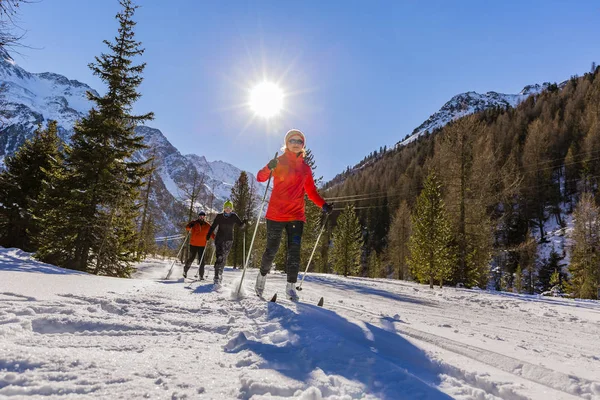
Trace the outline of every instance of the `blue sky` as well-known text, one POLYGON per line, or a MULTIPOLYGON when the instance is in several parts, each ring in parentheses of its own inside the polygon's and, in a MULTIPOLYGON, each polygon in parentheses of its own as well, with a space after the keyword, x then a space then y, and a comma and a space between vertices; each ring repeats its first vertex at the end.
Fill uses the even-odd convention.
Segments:
MULTIPOLYGON (((304 131, 317 163, 317 174, 329 179, 380 146, 395 144, 455 95, 464 91, 518 93, 526 84, 561 81, 589 70, 592 61, 600 62, 600 4, 596 1, 417 1, 223 1, 179 0, 174 1, 138 0, 136 38, 144 43, 147 66, 136 112, 155 111, 156 119, 147 125, 160 129, 183 154, 196 153, 210 160, 223 160, 254 173, 264 165, 281 146, 285 132, 293 126, 304 131), (251 86, 265 79, 279 82, 286 92, 285 112, 273 120, 256 119, 246 104, 251 86)), ((86 83, 102 92, 103 86, 86 65, 107 48, 101 41, 115 37, 117 26, 114 16, 119 10, 118 0, 43 0, 22 6, 18 24, 27 31, 25 44, 32 47, 21 49, 15 60, 29 72, 55 72, 86 83)))

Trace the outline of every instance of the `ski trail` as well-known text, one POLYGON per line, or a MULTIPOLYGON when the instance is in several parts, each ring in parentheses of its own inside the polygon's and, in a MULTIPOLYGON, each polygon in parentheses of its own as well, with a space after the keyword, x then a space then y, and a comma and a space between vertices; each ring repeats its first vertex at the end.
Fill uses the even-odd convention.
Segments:
MULTIPOLYGON (((573 396, 586 396, 592 399, 596 394, 595 389, 600 383, 572 375, 569 375, 492 351, 456 341, 409 327, 399 321, 383 320, 382 324, 389 330, 423 341, 452 352, 469 358, 544 386, 573 396)), ((339 304, 334 304, 329 307, 359 315, 366 313, 373 315, 377 319, 382 320, 381 315, 364 309, 358 311, 339 304)), ((446 364, 448 371, 452 376, 456 368, 446 364)), ((461 373, 457 378, 464 378, 461 373)))

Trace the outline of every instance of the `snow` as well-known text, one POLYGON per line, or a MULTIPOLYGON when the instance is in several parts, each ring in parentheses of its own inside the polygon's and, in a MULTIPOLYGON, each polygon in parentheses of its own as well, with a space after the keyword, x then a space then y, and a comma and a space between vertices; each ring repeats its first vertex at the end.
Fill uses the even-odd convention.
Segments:
MULTIPOLYGON (((163 280, 174 260, 149 259, 139 264, 134 279, 99 277, 40 263, 21 250, 0 248, 0 397, 104 398, 327 399, 600 399, 600 357, 596 346, 600 332, 600 303, 453 288, 433 289, 413 283, 384 279, 350 278, 321 274, 308 274, 300 294, 303 303, 293 303, 282 299, 286 275, 270 273, 266 287, 268 297, 279 291, 278 303, 268 303, 251 295, 257 270, 248 270, 241 299, 233 295, 242 272, 226 267, 223 290, 213 292, 211 282, 185 283, 180 280, 163 280), (323 308, 315 306, 321 295, 326 300, 323 308)), ((181 264, 176 263, 173 277, 181 277, 181 264)), ((211 279, 212 267, 207 267, 211 279)))

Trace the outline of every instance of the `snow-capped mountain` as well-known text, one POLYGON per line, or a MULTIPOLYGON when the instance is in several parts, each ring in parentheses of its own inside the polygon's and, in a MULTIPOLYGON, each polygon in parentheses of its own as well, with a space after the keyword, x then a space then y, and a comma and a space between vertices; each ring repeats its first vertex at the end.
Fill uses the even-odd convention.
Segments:
POLYGON ((397 143, 397 146, 403 146, 415 140, 426 133, 430 133, 461 117, 495 107, 515 107, 531 95, 540 93, 551 84, 546 82, 542 85, 538 84, 532 85, 527 85, 519 94, 504 94, 491 91, 484 94, 480 94, 472 91, 459 94, 451 98, 442 108, 432 115, 420 125, 405 139, 397 143))
MULTIPOLYGON (((68 141, 72 133, 75 122, 86 114, 92 106, 85 93, 89 91, 96 93, 92 88, 85 84, 54 73, 31 73, 18 66, 5 50, 0 49, 0 148, 0 170, 4 165, 3 158, 14 153, 25 140, 31 138, 38 124, 45 125, 48 120, 57 120, 59 129, 59 134, 63 140, 68 141)), ((161 215, 158 222, 161 227, 161 233, 173 233, 181 222, 181 186, 192 181, 195 171, 205 176, 206 197, 211 197, 213 208, 219 209, 224 201, 230 197, 231 188, 241 173, 241 169, 222 161, 209 162, 202 156, 181 154, 168 140, 160 130, 145 126, 136 127, 137 132, 145 137, 145 143, 151 147, 135 157, 149 157, 154 153, 157 160, 155 177, 156 187, 152 197, 161 215)), ((252 182, 255 177, 249 176, 252 182)))
MULTIPOLYGON (((222 199, 230 197, 231 190, 235 181, 241 175, 242 170, 224 161, 207 161, 205 157, 191 154, 184 156, 194 165, 195 169, 204 173, 207 177, 204 183, 205 187, 217 197, 222 199), (232 181, 231 177, 235 177, 232 181)), ((250 185, 260 186, 264 191, 264 184, 260 184, 256 182, 256 178, 254 174, 247 172, 250 185)))

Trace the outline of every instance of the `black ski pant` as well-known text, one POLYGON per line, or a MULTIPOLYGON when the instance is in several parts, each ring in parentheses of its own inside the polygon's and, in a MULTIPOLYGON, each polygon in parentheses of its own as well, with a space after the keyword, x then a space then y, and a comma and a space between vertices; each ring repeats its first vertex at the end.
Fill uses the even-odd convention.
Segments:
POLYGON ((221 282, 222 278, 223 271, 228 255, 232 248, 233 240, 229 241, 221 241, 215 242, 216 254, 216 260, 214 266, 214 280, 221 282))
POLYGON ((202 261, 199 267, 199 277, 204 278, 204 272, 205 262, 202 256, 206 247, 200 246, 189 245, 189 256, 186 262, 184 267, 184 271, 186 275, 189 270, 191 265, 197 256, 199 260, 202 259, 202 261))
POLYGON ((287 236, 287 257, 286 262, 287 282, 292 283, 296 283, 300 265, 300 258, 301 242, 303 231, 304 221, 295 221, 283 222, 267 220, 267 241, 265 251, 262 257, 260 271, 263 276, 269 272, 280 245, 282 232, 285 229, 287 236))

